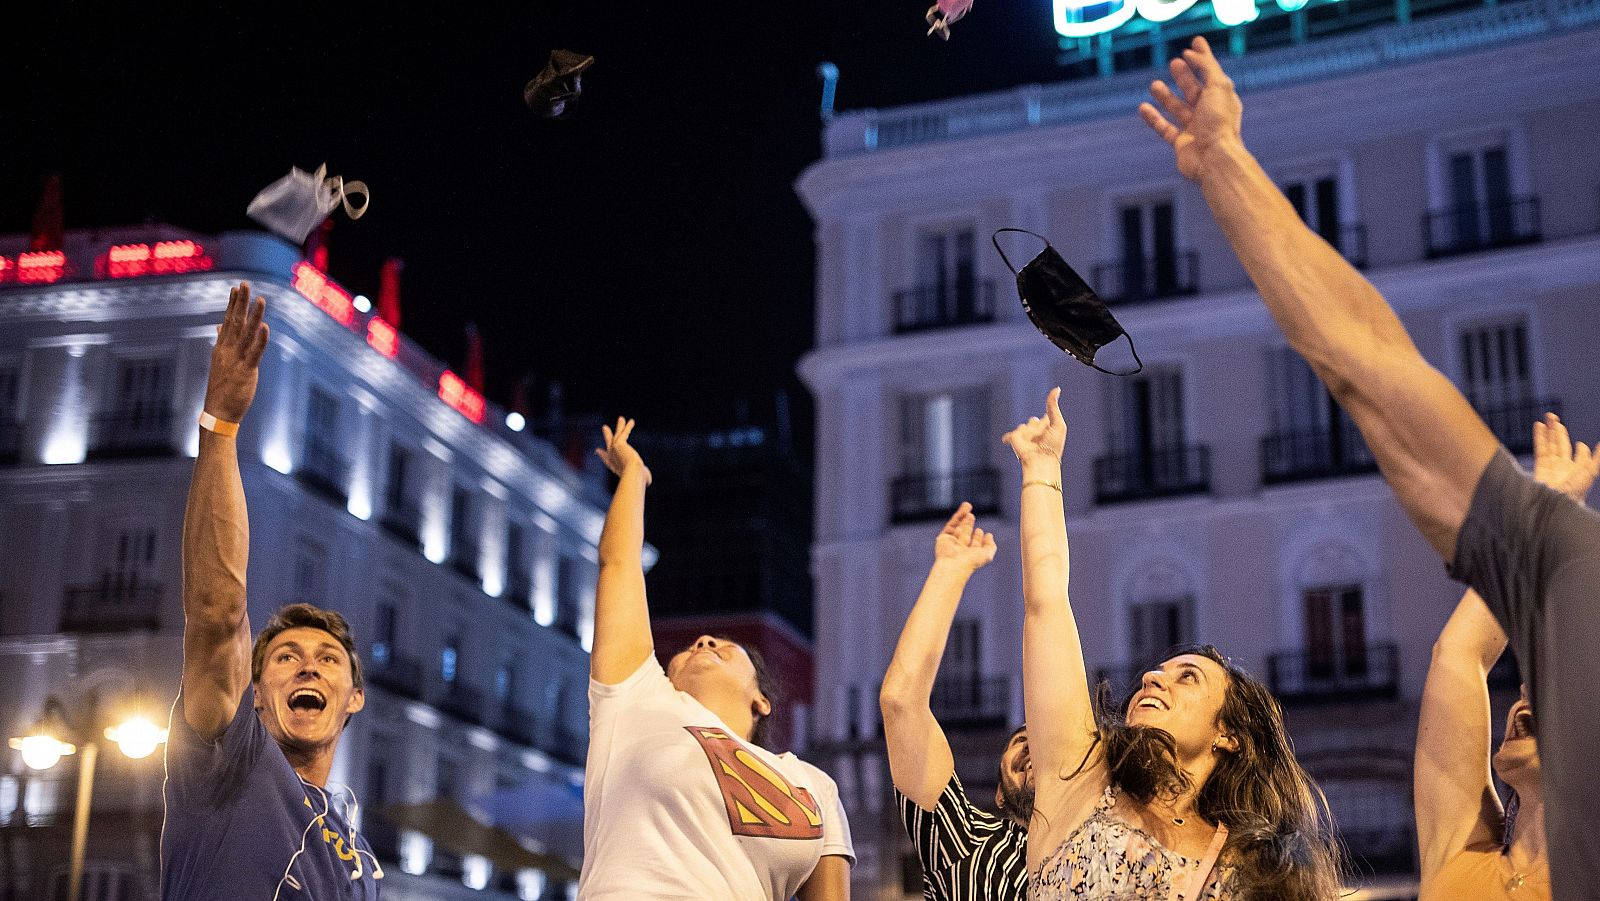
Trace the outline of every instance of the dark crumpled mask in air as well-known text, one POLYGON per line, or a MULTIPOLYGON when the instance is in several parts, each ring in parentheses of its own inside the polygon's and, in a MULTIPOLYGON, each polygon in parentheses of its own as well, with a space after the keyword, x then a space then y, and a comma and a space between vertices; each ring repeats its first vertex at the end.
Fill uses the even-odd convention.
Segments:
POLYGON ((542 71, 526 84, 524 92, 524 101, 531 110, 546 118, 560 118, 566 114, 571 103, 577 100, 581 94, 581 74, 594 63, 594 57, 565 50, 557 49, 552 51, 548 63, 542 71))
POLYGON ((1086 365, 1111 375, 1131 375, 1142 371, 1142 365, 1130 337, 1111 314, 1102 300, 1064 260, 1044 237, 1025 229, 1001 228, 990 239, 1006 265, 1016 275, 1019 295, 1029 319, 1041 333, 1055 345, 1086 365), (1019 271, 1013 266, 998 242, 998 235, 1006 231, 1030 235, 1045 242, 1045 248, 1019 271), (1126 335, 1137 367, 1127 372, 1113 372, 1095 364, 1095 357, 1099 349, 1119 338, 1126 335))

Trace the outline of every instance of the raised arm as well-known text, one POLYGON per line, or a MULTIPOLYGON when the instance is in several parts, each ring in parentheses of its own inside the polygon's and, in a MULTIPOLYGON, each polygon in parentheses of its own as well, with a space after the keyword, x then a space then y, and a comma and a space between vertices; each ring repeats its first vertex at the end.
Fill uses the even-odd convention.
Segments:
POLYGON ((1421 879, 1425 886, 1446 862, 1470 844, 1494 839, 1503 810, 1493 787, 1491 769, 1491 711, 1485 676, 1506 647, 1507 637, 1475 591, 1466 591, 1434 646, 1422 697, 1414 770, 1414 798, 1421 858, 1421 879))
POLYGON ((1098 734, 1078 630, 1068 596, 1069 556, 1064 511, 1061 462, 1067 431, 1059 406, 1059 387, 1048 395, 1045 413, 1016 427, 1003 438, 1018 457, 1022 471, 1020 527, 1023 574, 1024 623, 1023 646, 1024 701, 1030 753, 1036 776, 1035 818, 1030 830, 1029 867, 1033 866, 1086 817, 1104 785, 1104 771, 1096 745, 1098 734))
POLYGON ((993 536, 978 528, 970 503, 963 502, 936 538, 933 566, 902 631, 879 693, 892 780, 898 790, 924 811, 932 811, 954 772, 953 756, 947 740, 930 707, 931 695, 950 629, 969 576, 995 559, 996 545, 993 536))
MULTIPOLYGON (((201 739, 212 740, 232 721, 250 678, 251 638, 246 596, 249 526, 234 437, 202 427, 185 513, 182 548, 182 582, 185 619, 183 648, 182 711, 185 722, 201 739)), ((251 299, 249 284, 242 283, 230 291, 230 297, 212 354, 203 410, 223 423, 241 423, 254 397, 269 330, 264 321, 265 299, 251 299)))
POLYGON ((1180 95, 1158 80, 1150 89, 1160 106, 1141 104, 1140 116, 1174 148, 1180 173, 1199 184, 1212 213, 1291 345, 1305 358, 1360 429, 1399 502, 1428 541, 1447 561, 1454 558, 1455 540, 1480 477, 1498 442, 1457 389, 1422 357, 1392 309, 1372 285, 1323 239, 1310 230, 1245 146, 1240 133, 1242 107, 1234 87, 1202 37, 1170 65, 1180 95))
MULTIPOLYGON (((1415 763, 1414 795, 1424 887, 1445 863, 1469 844, 1497 839, 1502 813, 1500 801, 1494 790, 1490 766, 1492 721, 1485 676, 1506 648, 1507 637, 1476 591, 1467 591, 1435 643, 1422 698, 1415 763)), ((1534 425, 1535 478, 1582 503, 1595 480, 1600 458, 1582 443, 1572 444, 1564 424, 1552 413, 1534 425)))
POLYGON ((603 684, 618 684, 635 672, 653 651, 642 561, 644 497, 651 480, 650 472, 628 440, 635 425, 633 420, 619 418, 615 430, 602 425, 605 447, 595 451, 619 480, 604 526, 599 547, 600 564, 596 593, 594 632, 591 657, 591 678, 603 684))

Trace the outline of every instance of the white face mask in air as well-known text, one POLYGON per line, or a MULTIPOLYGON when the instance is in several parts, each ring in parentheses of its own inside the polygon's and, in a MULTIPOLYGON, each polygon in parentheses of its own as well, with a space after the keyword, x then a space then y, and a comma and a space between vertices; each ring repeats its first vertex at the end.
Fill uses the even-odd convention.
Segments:
POLYGON ((357 181, 346 182, 339 176, 327 177, 325 163, 312 174, 293 167, 290 172, 261 191, 248 206, 247 215, 270 230, 297 245, 303 245, 308 235, 342 203, 351 220, 361 218, 370 203, 369 191, 363 182, 357 181), (359 208, 352 206, 349 194, 360 194, 363 202, 359 208))

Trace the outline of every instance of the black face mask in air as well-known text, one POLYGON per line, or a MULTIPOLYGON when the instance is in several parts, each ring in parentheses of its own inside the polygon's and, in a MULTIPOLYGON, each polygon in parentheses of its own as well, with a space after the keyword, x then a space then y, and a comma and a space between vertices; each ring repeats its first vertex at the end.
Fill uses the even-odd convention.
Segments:
POLYGON ((991 241, 1007 266, 1016 276, 1019 295, 1029 319, 1041 333, 1055 345, 1086 365, 1111 375, 1131 375, 1142 371, 1142 366, 1132 341, 1098 296, 1064 260, 1045 238, 1025 229, 1003 228, 995 231, 991 241), (998 235, 1004 232, 1015 232, 1030 235, 1045 242, 1045 248, 1018 272, 998 244, 998 235), (1094 360, 1099 349, 1120 337, 1126 335, 1137 368, 1127 372, 1112 372, 1097 365, 1094 360))

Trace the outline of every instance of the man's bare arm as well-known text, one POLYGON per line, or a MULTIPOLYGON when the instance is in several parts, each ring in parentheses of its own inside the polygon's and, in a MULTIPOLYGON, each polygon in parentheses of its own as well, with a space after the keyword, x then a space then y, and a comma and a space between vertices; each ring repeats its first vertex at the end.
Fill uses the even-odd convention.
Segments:
POLYGON ((892 781, 898 790, 924 811, 932 811, 954 772, 953 753, 930 707, 931 695, 949 634, 964 588, 973 572, 993 561, 997 547, 993 537, 977 527, 970 503, 963 503, 935 540, 935 562, 902 631, 879 693, 892 781))
POLYGON ((1174 148, 1180 172, 1198 183, 1215 218, 1292 346, 1305 358, 1360 429, 1401 505, 1433 547, 1448 560, 1481 475, 1499 443, 1454 385, 1424 359, 1387 302, 1365 278, 1305 224, 1245 146, 1239 132, 1242 108, 1233 85, 1201 37, 1170 66, 1181 95, 1159 81, 1150 88, 1161 110, 1149 102, 1140 106, 1141 117, 1174 148))
MULTIPOLYGON (((249 533, 247 510, 234 439, 203 428, 185 513, 183 537, 183 599, 185 618, 182 687, 184 721, 204 740, 214 739, 234 717, 250 676, 251 637, 246 597, 249 533)), ((223 422, 240 423, 254 398, 260 361, 268 340, 268 328, 263 321, 265 302, 262 298, 251 299, 248 283, 233 288, 212 356, 204 410, 223 422)))

